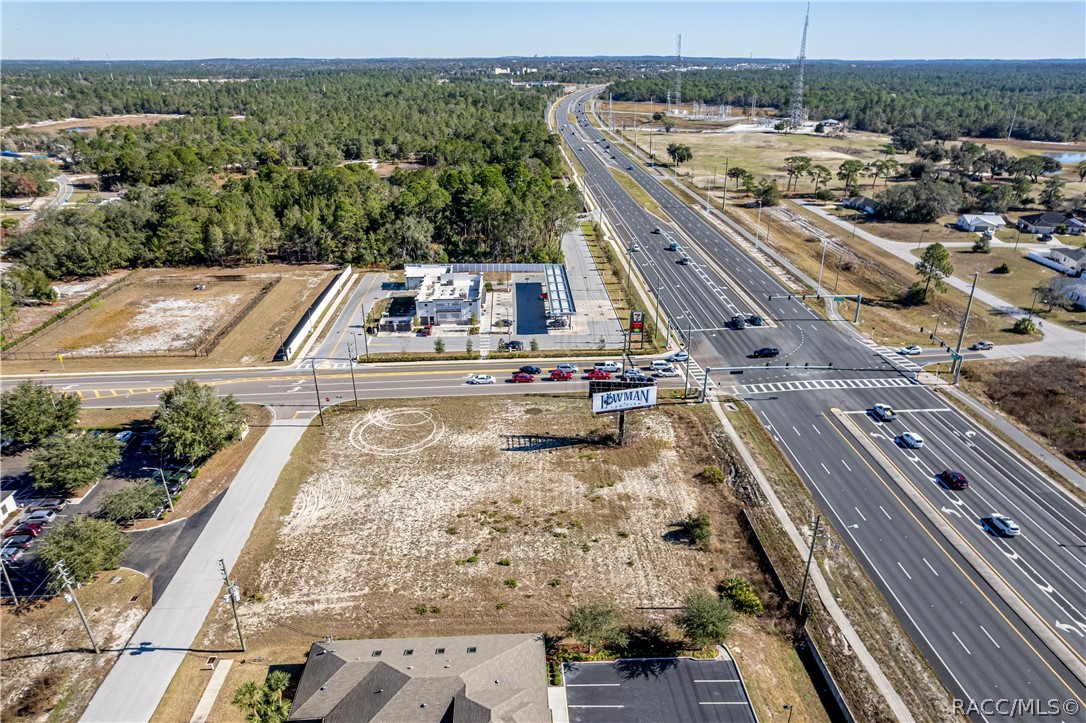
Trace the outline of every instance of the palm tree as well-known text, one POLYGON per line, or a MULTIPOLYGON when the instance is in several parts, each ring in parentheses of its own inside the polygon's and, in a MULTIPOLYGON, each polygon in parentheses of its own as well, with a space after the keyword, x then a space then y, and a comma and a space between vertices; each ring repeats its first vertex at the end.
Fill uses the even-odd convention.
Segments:
POLYGON ((249 681, 238 687, 235 691, 232 703, 238 708, 244 711, 248 711, 247 718, 252 717, 256 717, 258 708, 264 699, 265 690, 254 681, 249 681))
POLYGON ((282 701, 283 697, 283 693, 289 686, 291 682, 291 676, 286 672, 281 669, 270 672, 265 682, 265 687, 270 693, 274 693, 276 701, 282 701))

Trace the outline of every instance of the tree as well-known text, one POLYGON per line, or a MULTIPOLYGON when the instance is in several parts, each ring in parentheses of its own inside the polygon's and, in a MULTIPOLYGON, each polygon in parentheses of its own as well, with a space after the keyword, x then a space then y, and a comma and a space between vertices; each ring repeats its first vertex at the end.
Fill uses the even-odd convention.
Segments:
POLYGON ((889 158, 885 159, 878 159, 869 164, 869 173, 872 177, 872 188, 874 188, 878 178, 880 175, 887 179, 892 175, 898 172, 900 165, 895 159, 889 158))
POLYGON ((213 387, 199 384, 193 379, 178 381, 175 386, 163 392, 159 406, 152 418, 152 423, 157 433, 155 446, 170 459, 192 463, 204 460, 230 443, 238 440, 245 426, 245 413, 233 396, 218 397, 213 387))
POLYGON ((254 681, 249 681, 236 688, 232 701, 236 708, 249 712, 247 718, 258 718, 258 709, 264 701, 264 689, 254 681))
POLYGON ((466 341, 466 345, 465 347, 466 353, 471 354, 473 350, 473 341, 469 336, 466 341))
POLYGON ((657 111, 652 114, 652 120, 659 122, 664 119, 665 115, 663 111, 657 111))
MULTIPOLYGON (((117 569, 130 543, 129 537, 112 521, 86 516, 78 516, 57 526, 37 544, 39 562, 45 569, 53 571, 57 562, 63 560, 75 584, 89 582, 99 571, 117 569)), ((59 577, 53 576, 48 584, 52 592, 60 592, 64 586, 59 577)))
POLYGON ((593 653, 594 648, 610 643, 618 645, 625 645, 628 639, 624 631, 620 611, 611 604, 603 602, 592 602, 573 606, 566 617, 566 632, 589 646, 589 655, 593 653))
POLYGON ((847 194, 854 195, 858 192, 858 180, 865 167, 864 163, 858 160, 850 159, 842 163, 839 167, 837 174, 838 179, 844 181, 847 194))
POLYGON ((79 412, 81 401, 77 395, 58 392, 39 382, 24 380, 14 387, 0 394, 0 425, 4 438, 13 438, 18 444, 35 445, 52 435, 70 432, 74 428, 79 412))
POLYGON ((792 189, 793 179, 797 187, 799 177, 807 173, 812 168, 812 158, 800 155, 798 156, 791 156, 784 159, 787 176, 786 191, 792 189))
POLYGON ((736 181, 736 190, 738 190, 741 182, 745 179, 753 177, 748 171, 741 167, 735 166, 730 168, 729 168, 726 175, 736 181))
POLYGON ((931 223, 941 216, 963 205, 964 196, 960 185, 941 181, 922 180, 916 184, 891 187, 880 192, 876 197, 877 204, 876 213, 881 217, 892 221, 908 223, 931 223))
POLYGON ((100 516, 118 523, 136 519, 148 518, 163 505, 166 492, 160 485, 151 480, 142 480, 104 496, 99 507, 100 516))
POLYGON ((436 353, 441 354, 445 352, 446 346, 444 340, 440 338, 434 340, 434 349, 436 353))
POLYGON ((676 622, 686 637, 694 646, 701 648, 726 642, 736 618, 736 614, 730 602, 703 590, 694 590, 683 599, 681 612, 676 616, 676 622))
POLYGON ((927 301, 929 289, 934 280, 936 290, 942 290, 946 287, 941 280, 952 275, 954 271, 949 251, 940 243, 935 243, 926 247, 921 259, 915 265, 916 271, 925 281, 925 286, 921 295, 921 301, 927 301))
POLYGON ((933 133, 932 129, 924 125, 905 125, 896 129, 892 135, 892 139, 894 146, 901 150, 906 152, 916 150, 923 142, 933 139, 933 133))
POLYGON ((1063 190, 1065 183, 1060 179, 1056 177, 1051 177, 1045 180, 1043 189, 1039 195, 1039 200, 1043 207, 1048 210, 1057 210, 1063 201, 1064 197, 1063 190))
POLYGON ((1033 183, 1038 183, 1038 177, 1045 169, 1045 157, 1039 156, 1025 156, 1016 159, 1010 163, 1009 168, 1010 172, 1016 175, 1023 175, 1028 176, 1033 183))
POLYGON ((828 183, 832 178, 832 172, 825 165, 813 165, 807 170, 807 174, 814 183, 816 193, 822 185, 828 183))
POLYGON ((90 434, 75 435, 57 434, 46 440, 36 452, 29 467, 35 488, 42 490, 55 490, 64 494, 86 486, 102 477, 108 468, 121 459, 120 442, 110 435, 94 436, 90 434))
POLYGON ((270 671, 264 687, 275 696, 276 700, 282 700, 283 693, 289 686, 291 682, 291 678, 290 674, 283 670, 270 671))
POLYGON ((661 122, 664 129, 666 133, 670 133, 675 126, 674 120, 670 117, 665 116, 661 122))
POLYGON ((975 240, 972 246, 972 251, 975 253, 981 253, 986 254, 991 252, 991 242, 987 237, 982 236, 975 240))
POLYGON ((676 143, 672 143, 667 146, 667 153, 676 166, 692 159, 693 155, 691 148, 687 145, 676 143))
POLYGON ((762 179, 752 193, 759 202, 766 207, 778 205, 782 199, 782 194, 775 180, 766 179, 762 179))
POLYGON ((1083 182, 1086 178, 1086 160, 1082 160, 1084 161, 1080 161, 1077 167, 1077 171, 1079 182, 1083 182))

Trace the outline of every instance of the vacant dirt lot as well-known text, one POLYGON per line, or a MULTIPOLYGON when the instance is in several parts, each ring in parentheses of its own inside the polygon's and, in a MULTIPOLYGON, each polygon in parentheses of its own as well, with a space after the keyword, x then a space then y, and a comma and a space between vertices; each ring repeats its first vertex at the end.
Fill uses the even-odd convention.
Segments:
MULTIPOLYGON (((183 116, 172 114, 131 114, 129 115, 122 115, 87 118, 71 118, 61 121, 44 121, 18 126, 18 128, 30 131, 49 132, 72 129, 98 129, 116 125, 126 126, 149 125, 183 116)), ((5 132, 11 129, 5 127, 5 132)))
POLYGON ((58 290, 59 299, 51 304, 36 306, 16 307, 17 317, 10 329, 5 329, 5 339, 14 339, 39 326, 51 317, 81 301, 94 292, 124 277, 130 272, 121 269, 101 277, 69 282, 56 282, 51 285, 58 290))

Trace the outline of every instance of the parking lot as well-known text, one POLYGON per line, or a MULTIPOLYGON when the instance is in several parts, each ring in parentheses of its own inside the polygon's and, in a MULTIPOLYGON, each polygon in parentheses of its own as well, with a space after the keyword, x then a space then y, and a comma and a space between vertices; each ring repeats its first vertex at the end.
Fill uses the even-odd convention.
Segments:
POLYGON ((565 663, 564 682, 570 723, 653 723, 664 721, 754 723, 756 719, 745 687, 733 659, 698 660, 686 658, 652 658, 593 663, 565 663))

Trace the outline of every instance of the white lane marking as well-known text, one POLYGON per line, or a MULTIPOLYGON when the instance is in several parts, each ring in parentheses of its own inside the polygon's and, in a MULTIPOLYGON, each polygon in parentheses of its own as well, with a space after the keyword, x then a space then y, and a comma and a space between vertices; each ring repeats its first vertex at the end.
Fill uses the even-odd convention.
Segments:
POLYGON ((815 424, 813 422, 812 425, 811 425, 818 434, 820 435, 822 434, 815 424))
POLYGON ((569 708, 624 708, 624 705, 578 705, 570 704, 566 706, 569 708))
POLYGON ((854 508, 860 516, 866 523, 867 519, 859 509, 858 507, 854 507, 854 508))
POLYGON ((795 426, 793 424, 793 429, 797 435, 798 436, 802 436, 801 434, 795 426))
POLYGON ((699 705, 742 705, 744 706, 748 704, 744 701, 724 702, 711 702, 699 701, 699 705))
POLYGON ((738 679, 696 679, 692 682, 697 683, 730 683, 739 682, 738 679))
POLYGON ((848 464, 843 460, 841 460, 843 465, 851 472, 852 471, 848 464))
POLYGON ((820 462, 820 464, 826 472, 827 474, 831 474, 825 464, 820 462))
POLYGON ((879 509, 881 510, 888 520, 892 520, 893 519, 886 511, 881 505, 879 505, 879 509))
POLYGON ((952 634, 966 652, 970 655, 972 655, 971 651, 969 650, 955 632, 952 631, 952 634))
POLYGON ((907 577, 910 581, 912 580, 911 576, 908 572, 899 561, 897 564, 902 571, 907 577))
POLYGON ((980 628, 993 644, 998 649, 1002 648, 1001 647, 988 632, 983 625, 979 625, 980 628))
POLYGON ((922 558, 925 563, 933 573, 937 576, 939 576, 939 574, 931 565, 926 559, 927 558, 922 558))

